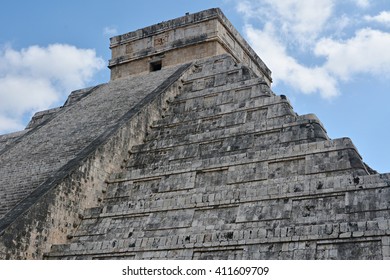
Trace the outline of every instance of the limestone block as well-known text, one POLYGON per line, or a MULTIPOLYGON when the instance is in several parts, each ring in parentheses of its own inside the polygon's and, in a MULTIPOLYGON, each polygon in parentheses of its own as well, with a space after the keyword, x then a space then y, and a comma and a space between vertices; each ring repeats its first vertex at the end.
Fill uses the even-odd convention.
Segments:
POLYGON ((228 183, 231 184, 242 182, 246 182, 263 180, 266 179, 268 172, 266 163, 262 162, 256 162, 258 163, 253 163, 240 165, 232 167, 229 168, 228 179, 228 183))
POLYGON ((300 220, 310 217, 314 217, 316 222, 319 223, 334 221, 337 213, 344 212, 344 196, 340 195, 341 196, 317 197, 309 198, 305 199, 293 200, 292 206, 293 220, 299 223, 300 220))
MULTIPOLYGON (((351 192, 349 192, 347 197, 346 203, 349 207, 350 212, 380 210, 387 210, 389 206, 390 191, 389 187, 384 189, 362 190, 351 192)), ((388 215, 386 211, 382 214, 384 218, 389 218, 389 213, 388 215)))
POLYGON ((160 182, 158 192, 162 192, 175 191, 180 190, 191 189, 194 187, 196 175, 195 172, 191 172, 187 173, 182 173, 164 176, 160 182))
POLYGON ((194 216, 194 221, 197 221, 197 226, 206 226, 206 229, 218 229, 222 226, 226 224, 233 224, 236 220, 238 207, 229 207, 227 208, 216 208, 201 210, 196 210, 194 216))
POLYGON ((214 191, 215 186, 219 186, 223 185, 227 183, 227 176, 228 172, 227 169, 221 169, 217 170, 206 170, 201 172, 197 172, 196 177, 196 183, 194 183, 198 186, 202 186, 206 187, 206 190, 210 191, 214 191))
POLYGON ((242 259, 243 252, 242 248, 237 250, 220 250, 200 251, 195 251, 193 257, 194 260, 210 260, 214 259, 227 260, 238 260, 242 259))
POLYGON ((281 161, 271 162, 268 165, 268 178, 271 179, 275 179, 283 177, 289 177, 299 175, 305 175, 305 169, 306 163, 305 159, 300 159, 285 160, 281 161))
POLYGON ((281 200, 268 200, 264 201, 240 204, 237 216, 236 222, 240 223, 243 222, 249 222, 267 220, 287 219, 290 218, 290 214, 291 206, 288 202, 281 200))
POLYGON ((177 228, 188 227, 191 225, 194 214, 194 209, 189 209, 187 210, 183 210, 163 212, 158 212, 150 214, 149 218, 145 225, 145 229, 148 230, 166 229, 173 228, 177 228))

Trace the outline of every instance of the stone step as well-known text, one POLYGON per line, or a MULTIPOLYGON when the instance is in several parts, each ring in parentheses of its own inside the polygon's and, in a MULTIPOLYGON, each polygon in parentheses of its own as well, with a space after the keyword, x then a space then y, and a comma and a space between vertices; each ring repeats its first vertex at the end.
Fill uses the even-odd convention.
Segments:
POLYGON ((200 90, 206 87, 211 87, 223 85, 229 83, 234 83, 238 81, 246 80, 257 77, 248 67, 242 64, 237 64, 229 59, 225 59, 226 67, 223 69, 215 67, 211 64, 206 65, 204 64, 195 63, 192 69, 192 72, 188 73, 188 75, 182 79, 183 85, 191 85, 192 90, 200 90))
POLYGON ((194 91, 190 89, 183 89, 180 95, 178 95, 173 99, 171 100, 172 104, 178 104, 194 99, 206 99, 208 105, 211 101, 211 97, 216 97, 216 103, 225 103, 232 102, 233 98, 237 100, 242 100, 246 98, 253 98, 257 97, 262 96, 266 97, 274 95, 268 86, 264 83, 262 79, 256 78, 241 81, 230 84, 194 91))
POLYGON ((271 96, 271 97, 248 99, 238 103, 236 102, 223 103, 210 107, 197 106, 193 108, 185 108, 183 105, 182 108, 175 107, 171 107, 171 112, 166 112, 165 117, 152 125, 153 128, 161 128, 165 126, 171 126, 179 123, 198 120, 215 118, 227 114, 229 114, 240 111, 252 111, 266 109, 270 111, 268 118, 276 117, 278 114, 278 110, 288 110, 293 115, 297 115, 293 112, 289 101, 281 96, 271 96))
POLYGON ((239 67, 227 69, 223 72, 215 72, 217 71, 210 72, 206 75, 202 73, 202 75, 192 75, 185 77, 182 81, 184 87, 184 91, 197 91, 220 86, 239 82, 254 78, 256 78, 246 66, 239 67))
MULTIPOLYGON (((212 248, 217 244, 222 245, 231 253, 238 249, 242 250, 246 245, 259 245, 258 253, 265 253, 270 246, 280 246, 279 253, 292 254, 302 246, 306 248, 307 242, 316 241, 319 245, 331 243, 336 239, 346 240, 351 237, 355 237, 355 241, 365 241, 386 235, 390 220, 388 218, 380 221, 368 220, 366 222, 354 223, 343 222, 339 223, 330 221, 320 224, 312 224, 288 226, 276 226, 280 221, 272 221, 264 223, 254 222, 248 223, 248 228, 240 228, 233 224, 227 224, 223 229, 213 232, 211 228, 199 226, 193 226, 191 232, 183 232, 179 230, 152 230, 150 238, 145 230, 145 236, 137 236, 137 232, 127 236, 119 234, 111 239, 101 240, 90 240, 82 242, 63 245, 54 245, 50 254, 46 258, 53 258, 74 259, 83 258, 98 259, 104 257, 127 256, 131 255, 146 259, 150 256, 156 258, 158 251, 173 251, 182 250, 188 251, 186 259, 192 259, 197 252, 212 252, 212 248)), ((167 258, 166 252, 160 258, 167 258)))
MULTIPOLYGON (((368 183, 373 175, 352 177, 338 176, 330 178, 313 175, 292 177, 289 181, 282 184, 280 179, 270 179, 266 184, 263 180, 243 182, 238 189, 236 178, 229 175, 228 170, 209 171, 196 174, 196 181, 213 178, 214 185, 195 189, 193 183, 181 189, 174 189, 163 192, 160 187, 165 191, 167 183, 164 177, 158 178, 148 181, 130 181, 110 184, 110 195, 105 199, 105 207, 96 212, 91 213, 89 217, 131 216, 164 211, 175 211, 181 209, 199 209, 219 206, 238 206, 244 203, 260 203, 262 207, 271 201, 282 201, 286 204, 294 200, 310 200, 314 201, 328 197, 343 195, 347 192, 351 193, 358 192, 362 193, 370 189, 386 189, 387 194, 389 190, 389 182, 382 179, 368 183), (365 188, 360 188, 364 182, 365 188), (154 190, 150 188, 154 185, 154 190)), ((378 209, 387 209, 388 205, 385 195, 382 200, 377 200, 378 209)), ((349 197, 349 201, 358 201, 352 193, 349 197)))
POLYGON ((208 59, 203 59, 196 61, 188 74, 187 80, 191 80, 209 76, 210 74, 214 74, 226 72, 233 69, 240 69, 243 65, 235 62, 229 55, 223 54, 214 57, 212 62, 208 59))
POLYGON ((336 171, 338 167, 342 172, 351 168, 359 170, 361 169, 368 174, 363 165, 361 159, 354 146, 349 138, 341 138, 332 140, 300 144, 283 147, 276 147, 266 150, 239 153, 232 155, 202 159, 193 158, 190 161, 168 160, 139 169, 132 168, 127 171, 113 175, 109 181, 117 179, 126 178, 140 179, 150 177, 149 173, 155 176, 161 176, 168 175, 172 173, 181 173, 206 169, 220 168, 243 164, 258 162, 270 163, 275 162, 282 162, 302 158, 308 161, 307 166, 308 166, 306 174, 331 172, 336 171), (320 157, 327 157, 325 164, 320 157))
MULTIPOLYGON (((174 132, 164 136, 152 139, 143 144, 132 147, 130 151, 133 157, 137 157, 137 153, 145 153, 149 152, 154 153, 161 151, 174 149, 180 147, 190 145, 203 145, 202 147, 207 148, 205 145, 213 145, 216 147, 210 147, 210 152, 215 152, 215 156, 219 156, 218 149, 221 148, 227 152, 234 150, 240 149, 241 146, 247 149, 260 150, 270 147, 270 145, 279 145, 286 146, 292 143, 298 143, 328 140, 327 136, 320 124, 302 120, 298 122, 286 123, 282 126, 276 126, 264 131, 262 127, 267 127, 266 123, 256 122, 250 122, 234 124, 227 128, 220 128, 212 130, 203 130, 201 124, 192 126, 180 137, 174 132)), ((243 122, 242 118, 238 114, 237 122, 243 122)))
MULTIPOLYGON (((341 221, 340 228, 356 227, 355 231, 366 231, 370 229, 388 229, 387 221, 382 220, 364 224, 352 223, 361 219, 361 214, 368 213, 371 217, 373 208, 377 213, 388 213, 388 202, 387 198, 390 194, 390 188, 389 184, 390 174, 385 176, 372 175, 359 177, 361 183, 372 183, 366 185, 363 190, 357 181, 357 177, 348 179, 344 176, 336 178, 323 178, 317 181, 314 189, 307 189, 305 193, 296 192, 297 183, 294 187, 294 191, 289 196, 279 197, 268 197, 255 191, 263 188, 247 185, 247 190, 253 193, 246 193, 243 189, 243 197, 264 197, 259 200, 254 199, 247 201, 237 201, 237 196, 233 203, 234 194, 230 202, 226 200, 214 205, 203 205, 201 201, 188 201, 185 208, 181 205, 178 209, 174 207, 167 209, 154 209, 154 211, 139 213, 135 211, 128 213, 121 211, 114 213, 102 213, 97 219, 92 217, 85 217, 78 233, 72 240, 77 240, 84 244, 83 240, 106 240, 123 236, 132 237, 137 236, 136 232, 140 225, 147 227, 142 236, 147 237, 147 233, 153 231, 152 236, 159 236, 158 231, 164 232, 174 225, 167 226, 164 222, 164 228, 160 229, 153 221, 161 220, 161 213, 169 213, 166 211, 173 211, 166 222, 173 223, 177 210, 185 213, 191 213, 191 208, 196 210, 192 215, 202 211, 202 216, 209 212, 210 217, 216 217, 212 213, 217 209, 228 212, 224 217, 230 217, 228 210, 223 210, 237 207, 235 224, 222 223, 223 228, 229 227, 229 230, 238 230, 242 223, 259 223, 257 227, 252 226, 249 228, 264 228, 269 221, 282 221, 286 219, 295 219, 292 212, 300 222, 294 221, 294 225, 299 226, 305 223, 313 225, 313 221, 320 223, 337 222, 341 221), (371 189, 382 195, 374 194, 375 197, 383 197, 374 206, 367 197, 372 194, 371 189), (262 209, 262 216, 247 216, 251 209, 262 209), (116 224, 113 232, 104 232, 107 227, 107 222, 116 224), (129 221, 139 221, 134 226, 129 228, 129 221), (329 211, 334 211, 334 217, 329 216, 329 211), (345 220, 351 221, 348 223, 341 223, 345 220), (320 214, 325 220, 319 219, 320 214), (345 215, 351 216, 347 220, 345 215), (99 226, 103 231, 99 233, 99 226), (302 220, 302 215, 307 218, 302 220), (365 229, 359 229, 362 225, 365 229), (309 217, 315 216, 314 220, 309 217)), ((207 229, 207 225, 199 224, 192 224, 191 229, 201 228, 203 232, 207 229)), ((305 183, 313 186, 314 180, 306 180, 305 183)), ((188 227, 184 224, 173 226, 179 230, 183 226, 188 227)), ((216 192, 220 197, 227 198, 222 192, 216 192)), ((283 231, 283 222, 278 226, 283 231)), ((285 189, 279 193, 288 193, 285 189)), ((227 189, 226 194, 233 193, 227 189)), ((216 223, 212 223, 214 230, 216 223)), ((93 209, 91 213, 97 213, 93 209)), ((261 213, 256 210, 257 214, 261 213)))
POLYGON ((172 129, 176 128, 180 129, 181 126, 190 125, 195 126, 204 123, 206 126, 209 122, 215 126, 218 125, 222 127, 231 125, 231 123, 235 121, 235 118, 239 118, 242 123, 247 121, 258 122, 264 122, 272 119, 286 116, 290 116, 295 120, 298 116, 292 112, 292 109, 288 103, 284 102, 264 105, 265 104, 257 104, 253 101, 250 106, 248 100, 248 108, 241 108, 236 104, 232 104, 229 106, 224 105, 224 108, 220 108, 208 109, 196 112, 189 113, 188 115, 182 115, 175 118, 168 118, 162 122, 156 123, 151 127, 159 131, 166 129, 172 129))
POLYGON ((284 127, 273 127, 266 131, 259 130, 255 125, 265 126, 263 124, 247 123, 234 127, 217 130, 203 133, 192 130, 188 130, 181 138, 171 133, 169 137, 160 136, 154 140, 150 140, 144 144, 136 146, 132 148, 130 157, 126 164, 127 168, 147 165, 153 162, 159 165, 163 165, 176 160, 184 161, 189 160, 193 161, 197 158, 201 159, 213 157, 219 157, 236 154, 254 152, 266 149, 273 145, 273 148, 285 147, 291 145, 328 140, 326 134, 320 125, 312 120, 305 118, 301 118, 298 122, 290 123, 290 127, 286 125, 287 121, 279 121, 284 124, 284 127))
MULTIPOLYGON (((289 142, 297 136, 292 133, 297 133, 301 134, 306 129, 306 134, 317 135, 325 134, 321 138, 327 138, 323 128, 317 123, 307 120, 297 119, 296 116, 290 115, 288 112, 284 115, 268 119, 264 117, 264 121, 255 121, 252 115, 266 115, 264 111, 258 112, 239 112, 229 116, 216 119, 206 119, 198 123, 186 123, 182 125, 177 125, 160 129, 152 129, 147 137, 144 141, 145 144, 150 143, 153 147, 153 143, 162 142, 157 145, 162 147, 166 141, 171 142, 187 143, 214 140, 221 138, 225 138, 229 135, 236 136, 242 134, 249 133, 264 134, 282 130, 286 132, 289 130, 291 140, 284 139, 281 142, 289 142), (296 127, 298 123, 300 127, 296 127)), ((141 146, 135 146, 131 151, 137 152, 141 146)))

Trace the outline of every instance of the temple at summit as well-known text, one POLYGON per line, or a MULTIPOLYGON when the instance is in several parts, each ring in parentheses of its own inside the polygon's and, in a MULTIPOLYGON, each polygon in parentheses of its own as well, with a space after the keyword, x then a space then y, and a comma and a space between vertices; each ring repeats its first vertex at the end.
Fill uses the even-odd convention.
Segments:
POLYGON ((0 259, 245 259, 390 259, 390 174, 379 174, 366 165, 350 138, 330 139, 320 120, 314 114, 302 115, 295 113, 287 97, 273 92, 271 71, 232 25, 219 9, 210 9, 163 22, 111 38, 110 45, 112 56, 109 63, 112 79, 107 83, 73 91, 62 106, 35 114, 25 130, 0 136, 0 259))

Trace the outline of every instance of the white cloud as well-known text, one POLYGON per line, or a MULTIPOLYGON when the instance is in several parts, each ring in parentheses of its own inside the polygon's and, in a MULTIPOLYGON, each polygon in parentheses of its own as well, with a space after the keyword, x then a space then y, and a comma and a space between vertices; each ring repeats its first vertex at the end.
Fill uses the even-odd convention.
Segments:
POLYGON ((4 133, 15 131, 19 131, 24 129, 25 125, 25 124, 22 123, 21 120, 13 118, 10 118, 4 115, 0 115, 0 135, 2 135, 4 131, 4 133))
POLYGON ((250 0, 237 3, 237 10, 244 15, 246 19, 256 18, 264 22, 272 23, 276 26, 278 26, 279 32, 291 42, 297 43, 303 46, 304 45, 312 43, 320 32, 326 27, 325 25, 332 13, 335 0, 318 0, 314 1, 310 0, 285 0, 281 1, 273 0, 248 1, 250 0))
POLYGON ((370 7, 370 1, 368 0, 351 0, 360 8, 366 9, 366 8, 370 7))
POLYGON ((103 35, 108 36, 114 36, 118 34, 118 30, 114 27, 113 27, 107 26, 109 27, 105 27, 103 30, 103 35))
POLYGON ((332 13, 333 4, 333 0, 318 0, 314 1, 310 0, 287 0, 283 1, 267 0, 266 1, 278 15, 278 17, 283 19, 282 25, 283 29, 296 34, 299 36, 304 36, 309 35, 316 36, 322 29, 332 13))
POLYGON ((381 13, 375 16, 365 16, 364 19, 368 21, 381 23, 382 24, 389 25, 390 27, 390 11, 382 11, 381 13))
MULTIPOLYGON (((369 75, 376 78, 390 77, 390 53, 387 48, 390 44, 390 33, 374 29, 368 26, 362 27, 362 20, 356 22, 357 7, 366 8, 370 6, 370 1, 353 1, 355 5, 342 5, 336 0, 307 1, 295 0, 248 0, 237 4, 237 10, 242 13, 247 24, 244 29, 247 37, 254 49, 270 68, 273 73, 274 84, 284 83, 306 94, 318 93, 325 98, 331 98, 339 94, 339 87, 342 82, 348 81, 356 75, 360 74, 369 75)), ((374 17, 366 17, 365 23, 372 21, 387 23, 390 19, 390 12, 383 12, 374 17)))
POLYGON ((347 80, 352 76, 359 73, 383 76, 390 76, 390 53, 388 50, 388 46, 390 46, 390 33, 370 29, 368 28, 357 31, 354 37, 344 41, 337 41, 329 38, 320 40, 315 49, 315 53, 320 56, 326 56, 327 60, 324 66, 327 70, 343 80, 347 80))
POLYGON ((25 49, 18 51, 10 47, 7 47, 0 51, 0 133, 3 133, 19 129, 23 126, 23 117, 30 115, 36 111, 46 109, 56 104, 63 99, 73 90, 81 88, 86 86, 96 72, 103 68, 105 62, 100 58, 96 57, 95 50, 81 49, 69 45, 55 44, 47 47, 31 46, 25 49))
POLYGON ((307 67, 301 64, 294 58, 288 55, 286 48, 282 42, 278 41, 276 36, 274 36, 273 28, 270 24, 263 30, 258 30, 249 25, 245 29, 246 34, 251 44, 255 50, 275 74, 273 75, 275 84, 283 82, 296 89, 306 94, 316 93, 320 93, 323 98, 330 98, 338 95, 337 82, 326 70, 319 67, 307 67))
POLYGON ((237 3, 237 7, 236 7, 238 12, 243 14, 245 18, 249 18, 258 16, 258 13, 256 12, 257 8, 252 5, 256 5, 255 3, 251 3, 248 1, 240 1, 237 3))
POLYGON ((37 78, 18 76, 7 76, 1 79, 0 80, 0 112, 8 116, 16 117, 21 115, 30 110, 42 110, 59 100, 60 97, 54 86, 50 84, 49 80, 42 78, 37 78))

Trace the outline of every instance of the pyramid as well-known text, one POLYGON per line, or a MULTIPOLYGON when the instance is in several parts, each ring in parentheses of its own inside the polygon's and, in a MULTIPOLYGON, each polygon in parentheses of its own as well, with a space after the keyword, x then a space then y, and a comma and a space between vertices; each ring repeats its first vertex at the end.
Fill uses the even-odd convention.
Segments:
POLYGON ((219 9, 209 9, 111 38, 112 58, 109 63, 112 78, 108 83, 72 92, 63 106, 36 114, 24 131, 0 136, 0 259, 304 259, 390 259, 390 175, 377 173, 368 167, 349 138, 330 139, 319 119, 313 114, 297 116, 286 96, 275 94, 271 89, 271 72, 235 29, 219 9))

